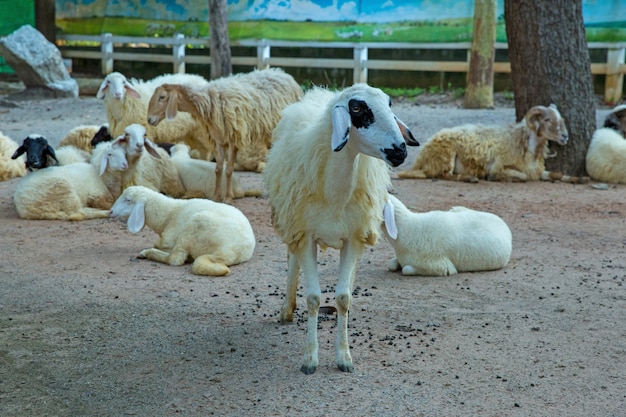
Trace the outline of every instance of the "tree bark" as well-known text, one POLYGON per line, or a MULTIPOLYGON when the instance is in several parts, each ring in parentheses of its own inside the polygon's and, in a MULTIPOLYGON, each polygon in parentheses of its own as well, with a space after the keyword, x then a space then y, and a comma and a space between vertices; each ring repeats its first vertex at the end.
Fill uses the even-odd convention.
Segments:
POLYGON ((493 69, 495 57, 496 23, 496 0, 474 0, 473 34, 468 76, 464 102, 464 108, 486 108, 493 107, 494 102, 493 95, 493 90, 494 74, 493 69))
POLYGON ((228 27, 227 0, 208 0, 209 8, 210 44, 211 70, 211 80, 232 74, 231 53, 229 38, 228 27))
POLYGON ((46 39, 52 43, 56 43, 56 33, 55 18, 56 14, 55 5, 55 0, 34 0, 35 16, 35 27, 46 39))
POLYGON ((505 20, 517 120, 521 120, 529 109, 536 105, 556 104, 567 125, 569 136, 569 142, 566 146, 551 145, 551 152, 557 151, 557 156, 546 161, 548 169, 574 175, 585 175, 585 154, 595 127, 595 101, 589 56, 582 14, 582 0, 505 0, 505 20))

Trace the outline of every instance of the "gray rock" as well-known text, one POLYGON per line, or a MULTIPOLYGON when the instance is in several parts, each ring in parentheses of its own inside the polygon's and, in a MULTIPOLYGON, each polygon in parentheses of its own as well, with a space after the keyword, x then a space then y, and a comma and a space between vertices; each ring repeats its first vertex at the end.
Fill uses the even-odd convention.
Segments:
POLYGON ((24 25, 9 35, 0 38, 0 53, 26 87, 25 92, 15 94, 28 99, 34 95, 49 97, 78 97, 79 90, 77 82, 70 77, 69 73, 64 65, 60 51, 54 44, 50 42, 38 31, 30 25, 24 25))

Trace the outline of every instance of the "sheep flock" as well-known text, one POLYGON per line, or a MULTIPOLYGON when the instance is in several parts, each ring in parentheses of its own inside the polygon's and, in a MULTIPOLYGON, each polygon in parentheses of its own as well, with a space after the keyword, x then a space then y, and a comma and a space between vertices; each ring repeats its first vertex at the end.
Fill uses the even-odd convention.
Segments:
POLYGON ((194 74, 165 74, 147 81, 127 77, 117 71, 104 77, 96 96, 104 101, 101 124, 72 126, 54 148, 43 134, 33 133, 19 141, 0 131, 0 181, 16 180, 13 202, 17 217, 26 221, 49 220, 81 221, 100 218, 118 228, 115 218, 125 220, 127 231, 134 235, 146 226, 159 236, 153 247, 137 250, 135 257, 173 266, 190 265, 191 274, 219 277, 246 270, 246 263, 254 259, 257 241, 253 224, 237 206, 242 198, 259 198, 269 204, 266 220, 285 247, 286 271, 285 295, 280 312, 280 323, 293 322, 301 273, 303 277, 307 335, 300 370, 305 374, 315 373, 319 366, 318 319, 322 298, 317 250, 336 249, 340 254, 335 290, 336 313, 335 364, 342 372, 354 371, 348 333, 348 313, 352 314, 352 300, 359 257, 368 246, 387 245, 394 255, 379 274, 438 276, 506 269, 514 248, 514 238, 507 223, 496 214, 465 207, 445 207, 432 211, 410 210, 394 190, 391 180, 413 181, 418 194, 421 180, 528 182, 544 180, 582 184, 591 181, 626 185, 626 105, 615 106, 591 138, 585 161, 588 178, 547 171, 544 160, 569 141, 567 124, 554 104, 536 104, 521 122, 508 125, 482 125, 471 122, 445 129, 418 143, 413 134, 421 127, 404 124, 392 111, 391 100, 382 90, 362 83, 338 90, 320 87, 302 88, 293 77, 277 67, 210 80, 194 74), (234 171, 246 171, 261 180, 264 189, 255 189, 234 171), (417 146, 410 168, 399 168, 412 157, 407 146, 417 146))

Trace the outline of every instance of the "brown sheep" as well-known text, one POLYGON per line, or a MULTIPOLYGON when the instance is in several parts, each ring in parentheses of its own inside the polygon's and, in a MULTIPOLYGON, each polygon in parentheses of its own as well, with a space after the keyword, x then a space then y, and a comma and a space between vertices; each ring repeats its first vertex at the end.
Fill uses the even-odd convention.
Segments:
POLYGON ((513 181, 520 182, 541 180, 566 181, 577 183, 588 181, 586 177, 572 177, 545 170, 545 158, 549 156, 548 142, 553 141, 560 145, 566 145, 568 141, 568 132, 564 122, 555 105, 548 106, 536 106, 530 109, 523 120, 512 126, 504 126, 468 124, 439 131, 423 146, 410 170, 398 172, 399 178, 412 178, 417 179, 434 178, 472 182, 476 182, 480 179, 487 179, 493 181, 513 181))

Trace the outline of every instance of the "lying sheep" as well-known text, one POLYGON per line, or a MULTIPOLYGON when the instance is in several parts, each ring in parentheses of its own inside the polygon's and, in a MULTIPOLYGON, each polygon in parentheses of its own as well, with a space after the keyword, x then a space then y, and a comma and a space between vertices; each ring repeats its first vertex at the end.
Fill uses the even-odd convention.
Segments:
POLYGON ((232 202, 234 193, 231 182, 238 151, 246 148, 259 149, 260 143, 261 152, 258 157, 263 158, 272 141, 272 131, 279 119, 282 109, 289 104, 297 101, 302 96, 302 89, 291 76, 277 68, 247 72, 213 80, 205 87, 193 87, 184 85, 169 83, 157 87, 150 101, 148 109, 148 123, 157 126, 164 119, 175 120, 178 112, 188 112, 198 123, 203 123, 216 147, 216 183, 213 200, 219 201, 232 202), (222 200, 221 178, 225 163, 227 192, 222 200))
POLYGON ((94 139, 106 126, 104 125, 81 125, 73 128, 63 137, 59 143, 58 148, 66 146, 73 146, 86 152, 91 153, 93 149, 94 145, 92 145, 94 139))
POLYGON ((133 124, 124 128, 124 133, 113 141, 112 145, 124 148, 129 167, 122 175, 122 185, 124 189, 133 185, 142 185, 155 191, 164 193, 176 198, 181 197, 186 193, 177 170, 167 152, 153 144, 151 140, 147 137, 145 128, 138 124, 133 124))
POLYGON ((11 157, 16 153, 19 146, 14 140, 0 132, 0 181, 5 181, 13 178, 25 176, 26 172, 25 158, 23 155, 19 155, 14 158, 11 157))
POLYGON ((213 144, 209 141, 208 134, 203 125, 196 123, 187 112, 182 114, 175 120, 156 126, 150 125, 147 121, 147 116, 148 103, 156 87, 164 83, 178 83, 186 85, 203 86, 209 82, 199 75, 189 74, 166 74, 147 81, 133 79, 129 81, 122 73, 114 72, 107 75, 99 87, 96 97, 104 100, 110 133, 114 138, 122 135, 125 128, 132 124, 141 124, 146 130, 148 135, 154 142, 171 143, 186 143, 193 149, 197 149, 204 159, 214 152, 213 144))
POLYGON ((357 84, 340 92, 333 92, 316 88, 309 91, 301 101, 286 107, 274 131, 274 140, 269 152, 264 177, 271 204, 274 229, 288 248, 288 278, 286 295, 280 314, 281 323, 292 322, 295 308, 300 266, 304 274, 308 312, 307 339, 301 371, 306 374, 314 373, 319 365, 317 332, 318 316, 321 298, 317 266, 317 246, 340 249, 339 277, 335 295, 337 307, 336 363, 340 370, 351 372, 353 367, 349 346, 347 325, 357 261, 366 245, 374 245, 378 238, 390 181, 390 166, 399 166, 407 156, 406 144, 418 145, 410 131, 391 111, 389 97, 380 90, 364 84, 357 84))
MULTIPOLYGON (((182 183, 186 191, 184 198, 212 198, 214 194, 215 184, 215 163, 213 162, 191 158, 189 146, 183 144, 176 144, 171 149, 171 160, 177 170, 182 183)), ((239 179, 236 175, 233 175, 233 184, 234 198, 240 198, 248 196, 258 196, 262 195, 262 190, 244 190, 241 186, 239 179)), ((222 190, 226 191, 225 184, 227 179, 222 176, 222 190)))
POLYGON ((389 261, 388 270, 395 271, 402 269, 402 275, 418 275, 441 276, 453 275, 459 272, 485 271, 500 269, 508 263, 512 250, 512 237, 510 229, 502 219, 494 214, 473 210, 463 207, 455 207, 448 211, 434 211, 423 213, 412 213, 396 196, 390 195, 384 213, 384 231, 387 239, 394 249, 396 257, 389 261))
MULTIPOLYGON (((98 174, 102 164, 94 160, 94 164, 82 162, 63 166, 53 166, 30 173, 21 179, 17 186, 13 196, 16 209, 20 218, 35 220, 68 220, 75 221, 108 217, 109 210, 120 192, 119 182, 104 179, 98 174), (97 162, 100 168, 94 167, 97 162)), ((105 171, 123 169, 123 160, 109 160, 105 171)))
POLYGON ((480 179, 487 179, 493 181, 516 181, 520 182, 541 180, 564 181, 575 183, 586 182, 588 178, 572 177, 545 170, 545 159, 548 154, 548 142, 552 141, 560 145, 565 145, 568 141, 568 133, 564 122, 555 105, 548 106, 535 106, 528 111, 524 120, 512 126, 489 126, 470 124, 441 130, 432 137, 419 152, 411 169, 398 172, 399 178, 414 178, 418 179, 431 178, 476 182, 480 179))
POLYGON ((621 105, 614 108, 607 116, 604 123, 604 127, 596 130, 593 135, 587 150, 586 159, 586 169, 588 173, 594 180, 608 183, 617 183, 626 184, 626 140, 624 137, 626 130, 626 105, 621 105))
POLYGON ((183 265, 189 259, 193 259, 192 272, 197 275, 222 276, 230 273, 229 266, 247 261, 252 257, 255 246, 255 238, 252 227, 243 213, 233 206, 204 199, 181 200, 168 197, 142 186, 132 186, 124 190, 111 209, 110 218, 128 218, 127 227, 130 233, 138 233, 146 225, 159 234, 160 238, 155 247, 143 250, 139 253, 139 258, 145 258, 175 266, 183 265))

